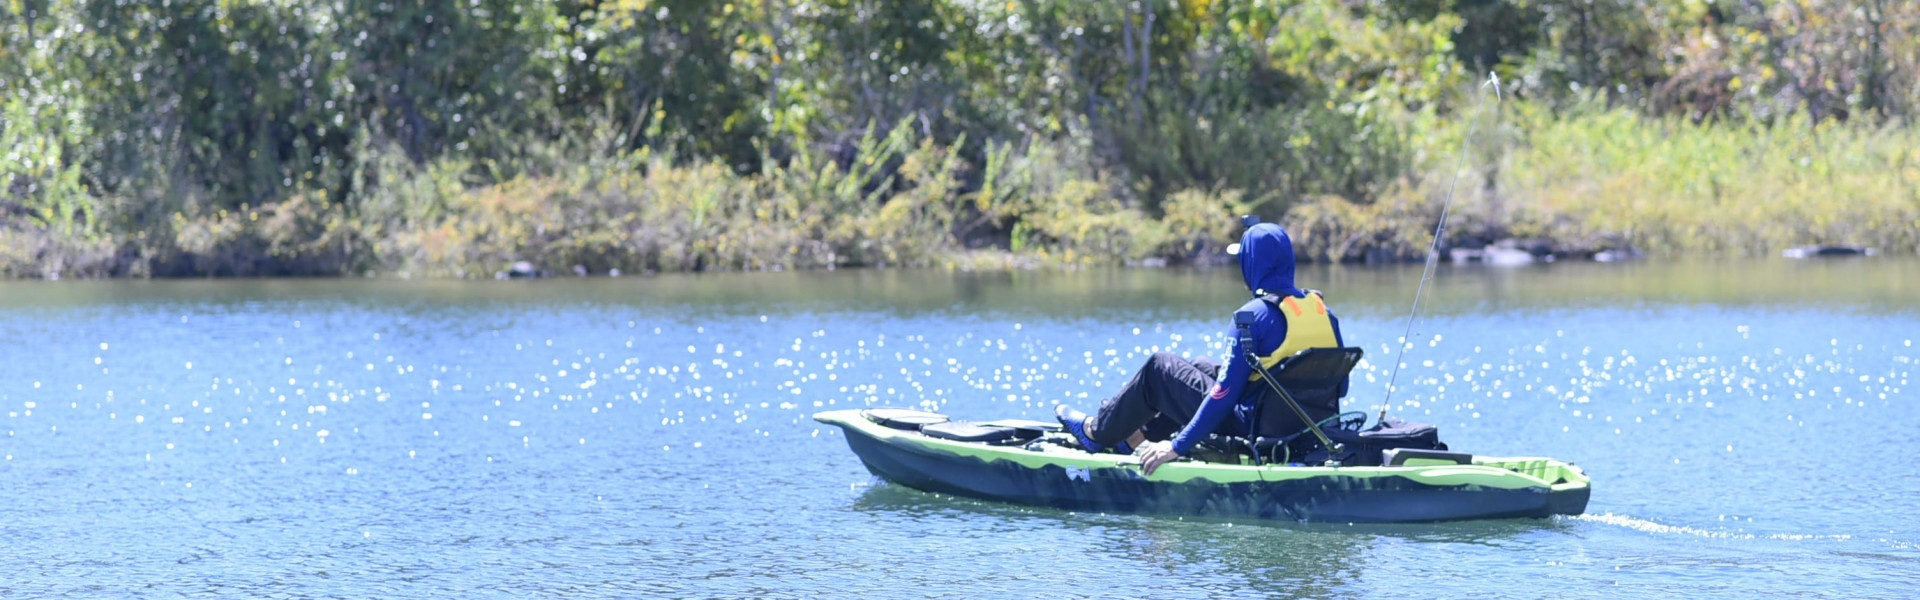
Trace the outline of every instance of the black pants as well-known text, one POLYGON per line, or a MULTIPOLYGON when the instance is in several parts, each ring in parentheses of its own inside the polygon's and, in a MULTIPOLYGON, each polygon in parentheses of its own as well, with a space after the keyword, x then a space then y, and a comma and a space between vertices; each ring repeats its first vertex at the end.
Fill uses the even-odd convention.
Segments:
POLYGON ((1093 440, 1109 447, 1124 441, 1136 430, 1143 430, 1150 442, 1169 439, 1193 419, 1219 375, 1220 364, 1205 357, 1190 362, 1172 353, 1162 352, 1152 355, 1137 373, 1112 397, 1105 401, 1091 419, 1093 440))

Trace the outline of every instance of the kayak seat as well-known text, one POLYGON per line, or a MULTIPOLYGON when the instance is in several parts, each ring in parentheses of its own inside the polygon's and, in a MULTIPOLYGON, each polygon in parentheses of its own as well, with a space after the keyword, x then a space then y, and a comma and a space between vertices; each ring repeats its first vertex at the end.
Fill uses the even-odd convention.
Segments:
POLYGON ((1472 454, 1434 450, 1410 448, 1391 448, 1382 450, 1383 466, 1421 466, 1444 465, 1465 465, 1472 464, 1472 454))
POLYGON ((930 437, 965 442, 996 443, 1017 443, 1032 439, 1041 435, 1038 430, 963 421, 948 421, 922 426, 920 432, 930 437))
MULTIPOLYGON (((1281 361, 1269 370, 1278 384, 1315 420, 1324 420, 1340 413, 1341 399, 1347 392, 1349 374, 1363 356, 1363 349, 1356 347, 1309 348, 1281 361)), ((1249 389, 1261 391, 1255 423, 1254 439, 1288 437, 1307 429, 1307 425, 1264 383, 1256 383, 1249 389)))
POLYGON ((947 416, 931 412, 912 409, 892 408, 872 408, 863 410, 859 413, 871 422, 891 428, 910 431, 916 431, 927 425, 941 423, 949 421, 947 416))

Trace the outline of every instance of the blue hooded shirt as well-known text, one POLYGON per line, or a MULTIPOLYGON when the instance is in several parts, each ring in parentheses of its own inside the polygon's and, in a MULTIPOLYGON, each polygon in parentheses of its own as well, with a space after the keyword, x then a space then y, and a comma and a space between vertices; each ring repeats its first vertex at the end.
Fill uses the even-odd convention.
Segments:
MULTIPOLYGON (((1277 224, 1261 223, 1251 227, 1242 235, 1238 257, 1244 280, 1254 297, 1240 308, 1239 312, 1250 312, 1254 318, 1250 327, 1255 353, 1263 357, 1276 351, 1283 345, 1288 333, 1287 321, 1275 306, 1259 298, 1263 294, 1304 297, 1306 293, 1295 286, 1295 259, 1293 245, 1287 231, 1277 224)), ((1236 335, 1229 335, 1231 342, 1225 372, 1208 394, 1195 416, 1173 439, 1173 449, 1182 456, 1187 456, 1194 445, 1212 432, 1233 436, 1245 436, 1251 429, 1252 404, 1262 396, 1258 391, 1248 392, 1252 370, 1236 335)), ((1337 318, 1329 311, 1336 342, 1344 346, 1337 318)))

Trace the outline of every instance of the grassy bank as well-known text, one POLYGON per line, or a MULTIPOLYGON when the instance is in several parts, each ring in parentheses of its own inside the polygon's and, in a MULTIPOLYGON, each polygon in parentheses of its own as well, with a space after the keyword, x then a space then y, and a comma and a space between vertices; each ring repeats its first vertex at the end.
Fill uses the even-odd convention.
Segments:
MULTIPOLYGON (((1408 260, 1422 256, 1447 191, 1465 122, 1428 118, 1406 124, 1417 165, 1370 200, 1321 195, 1290 205, 1251 205, 1259 190, 1191 189, 1172 193, 1155 216, 1138 209, 1137 192, 1096 167, 1092 143, 990 144, 968 162, 965 143, 945 146, 918 138, 910 126, 859 141, 850 161, 802 154, 750 176, 711 160, 669 160, 670 153, 600 151, 592 139, 540 148, 519 164, 488 166, 505 177, 479 177, 480 166, 452 159, 414 165, 394 152, 358 166, 365 182, 345 204, 312 189, 268 205, 167 215, 133 233, 98 233, 76 224, 17 219, 0 233, 0 274, 16 277, 354 275, 367 273, 435 277, 493 277, 523 261, 548 274, 722 270, 810 269, 885 266, 975 268, 1108 265, 1155 259, 1175 264, 1217 255, 1237 232, 1232 215, 1261 208, 1293 230, 1303 258, 1319 261, 1408 260)), ((1861 242, 1893 255, 1920 251, 1920 135, 1911 129, 1786 120, 1771 126, 1702 124, 1599 109, 1556 114, 1531 103, 1508 103, 1489 116, 1470 148, 1448 233, 1449 245, 1472 247, 1507 238, 1535 239, 1574 255, 1631 247, 1654 255, 1770 255, 1792 245, 1861 242)))
MULTIPOLYGON (((1498 119, 1469 145, 1468 169, 1462 173, 1445 242, 1454 247, 1477 247, 1505 239, 1530 240, 1576 258, 1604 250, 1637 250, 1655 258, 1686 255, 1769 256, 1791 247, 1813 244, 1864 244, 1889 254, 1911 255, 1920 252, 1920 132, 1909 127, 1862 125, 1788 117, 1771 125, 1694 122, 1684 118, 1646 117, 1630 111, 1591 108, 1555 113, 1535 103, 1508 102, 1498 119)), ((1421 168, 1393 184, 1375 203, 1353 203, 1337 197, 1314 198, 1287 212, 1304 255, 1319 260, 1416 259, 1424 254, 1452 177, 1462 124, 1433 127, 1421 143, 1421 168)))
POLYGON ((0 231, 0 274, 16 277, 254 276, 380 274, 435 277, 493 277, 526 262, 538 273, 642 273, 717 270, 777 270, 880 266, 974 268, 1108 264, 1148 258, 1186 259, 1220 253, 1239 207, 1235 193, 1180 192, 1168 200, 1168 217, 1152 218, 1131 207, 1127 191, 1089 165, 1086 148, 1060 144, 988 147, 984 165, 970 165, 960 156, 962 145, 942 146, 917 138, 911 127, 894 127, 890 136, 861 139, 846 162, 804 154, 749 176, 709 159, 671 160, 672 152, 607 152, 591 140, 548 148, 515 165, 488 165, 496 175, 477 176, 475 164, 447 159, 416 167, 393 151, 360 167, 365 183, 340 204, 316 189, 294 194, 285 201, 231 210, 180 211, 133 234, 97 233, 76 224, 19 219, 0 231))
POLYGON ((1541 237, 1590 248, 1615 239, 1659 255, 1707 253, 1763 256, 1791 246, 1820 243, 1859 243, 1897 254, 1913 254, 1920 245, 1920 131, 1907 127, 1852 126, 1832 121, 1811 124, 1798 115, 1767 126, 1752 124, 1695 125, 1681 118, 1645 119, 1623 112, 1606 112, 1575 119, 1557 119, 1543 112, 1522 110, 1513 123, 1527 144, 1500 158, 1498 193, 1475 197, 1481 220, 1506 226, 1513 235, 1541 237))

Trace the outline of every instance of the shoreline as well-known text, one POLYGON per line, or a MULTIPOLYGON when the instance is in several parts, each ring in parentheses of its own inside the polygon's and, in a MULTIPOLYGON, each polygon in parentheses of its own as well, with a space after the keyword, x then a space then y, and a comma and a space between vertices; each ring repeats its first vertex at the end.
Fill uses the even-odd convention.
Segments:
MULTIPOLYGON (((1065 260, 1058 253, 1036 252, 1017 254, 1001 250, 969 250, 942 255, 922 264, 833 265, 794 267, 773 263, 756 268, 703 268, 676 270, 606 268, 600 271, 577 264, 563 267, 519 261, 492 269, 483 267, 439 272, 400 267, 331 272, 304 271, 295 265, 277 263, 269 258, 250 263, 250 268, 220 271, 158 274, 122 264, 111 270, 95 266, 74 273, 50 270, 21 274, 14 262, 0 281, 259 279, 367 279, 445 281, 613 278, 641 278, 668 275, 857 271, 1037 272, 1111 269, 1134 270, 1182 269, 1205 270, 1235 268, 1232 256, 1222 253, 1206 257, 1152 257, 1118 260, 1065 260)), ((1823 261, 1910 257, 1904 253, 1889 253, 1876 248, 1852 244, 1817 244, 1788 248, 1769 254, 1723 253, 1656 255, 1632 249, 1581 250, 1541 240, 1503 240, 1482 246, 1439 246, 1436 265, 1456 267, 1521 268, 1559 264, 1665 262, 1707 260, 1745 261, 1768 260, 1823 261)), ((1424 265, 1424 258, 1401 256, 1383 259, 1381 248, 1360 252, 1361 258, 1335 261, 1300 259, 1300 265, 1368 268, 1424 265)), ((203 257, 176 257, 180 261, 197 264, 214 264, 203 257)), ((239 263, 229 259, 219 263, 230 269, 239 263)))

